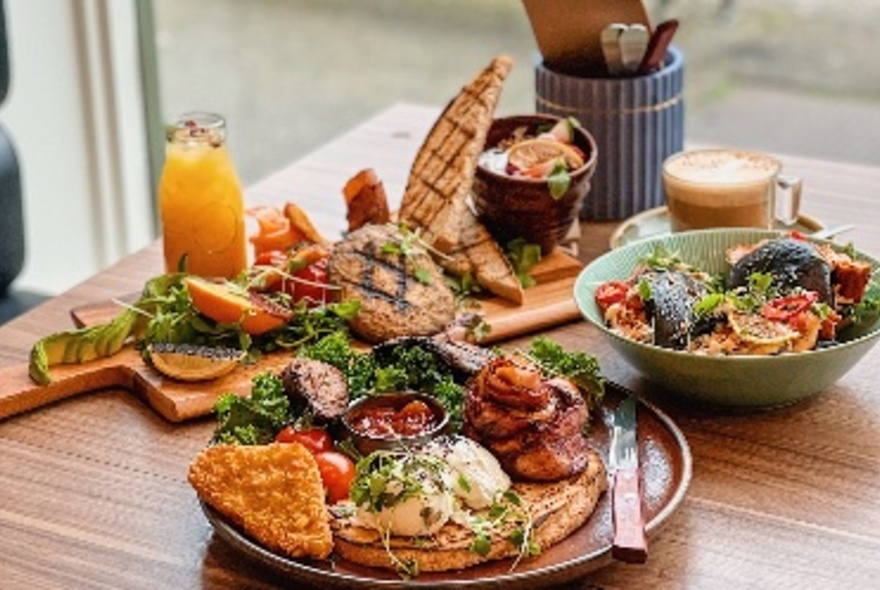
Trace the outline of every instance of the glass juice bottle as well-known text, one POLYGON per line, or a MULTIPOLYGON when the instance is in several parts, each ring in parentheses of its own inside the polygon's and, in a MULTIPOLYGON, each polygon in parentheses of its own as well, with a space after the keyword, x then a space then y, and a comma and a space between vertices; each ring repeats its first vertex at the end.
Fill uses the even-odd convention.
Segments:
POLYGON ((237 175, 226 147, 226 129, 224 119, 219 115, 207 113, 187 113, 179 118, 174 125, 167 128, 166 158, 159 188, 159 206, 163 229, 165 268, 168 273, 184 269, 189 273, 203 276, 232 278, 246 267, 246 252, 243 195, 237 175))

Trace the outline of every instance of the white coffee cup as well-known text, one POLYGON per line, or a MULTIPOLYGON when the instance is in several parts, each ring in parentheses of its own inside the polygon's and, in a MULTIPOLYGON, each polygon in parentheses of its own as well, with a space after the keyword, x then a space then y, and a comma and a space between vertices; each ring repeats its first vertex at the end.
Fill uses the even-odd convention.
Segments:
POLYGON ((774 228, 778 222, 788 227, 796 222, 799 214, 802 184, 802 179, 781 175, 781 162, 770 156, 752 151, 730 149, 702 149, 682 152, 669 157, 664 163, 662 172, 665 194, 673 231, 719 227, 745 227, 774 228))

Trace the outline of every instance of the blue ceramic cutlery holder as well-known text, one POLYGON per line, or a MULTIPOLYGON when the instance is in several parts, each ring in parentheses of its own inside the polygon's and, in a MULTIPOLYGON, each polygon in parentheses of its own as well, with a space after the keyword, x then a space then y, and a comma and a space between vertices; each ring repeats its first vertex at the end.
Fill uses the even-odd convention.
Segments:
POLYGON ((598 147, 598 161, 591 188, 581 210, 580 218, 597 221, 621 220, 648 209, 661 206, 665 203, 661 172, 663 161, 669 156, 682 150, 684 138, 683 56, 677 48, 669 47, 662 68, 648 75, 612 78, 588 78, 559 73, 548 68, 540 61, 536 66, 536 112, 564 117, 573 116, 594 136, 598 147))

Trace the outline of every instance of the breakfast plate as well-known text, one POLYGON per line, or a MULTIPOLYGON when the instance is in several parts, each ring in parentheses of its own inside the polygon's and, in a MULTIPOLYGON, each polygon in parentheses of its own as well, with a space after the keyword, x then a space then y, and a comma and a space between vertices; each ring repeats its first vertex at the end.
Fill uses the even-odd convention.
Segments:
MULTIPOLYGON (((615 230, 609 239, 609 245, 612 250, 641 239, 652 237, 658 237, 665 234, 671 233, 671 222, 667 206, 663 206, 644 211, 622 222, 615 230)), ((786 227, 780 226, 779 229, 787 229, 804 233, 811 233, 823 229, 824 225, 821 221, 809 215, 801 214, 794 225, 786 227)))
MULTIPOLYGON (((601 497, 594 513, 587 523, 567 538, 533 558, 521 561, 511 572, 511 560, 491 562, 455 572, 425 573, 410 579, 403 579, 391 571, 357 565, 340 558, 323 561, 296 560, 267 549, 249 537, 222 515, 204 503, 202 508, 216 535, 240 552, 295 581, 322 587, 361 589, 372 588, 411 588, 422 587, 436 589, 481 587, 488 583, 509 590, 555 586, 578 578, 611 562, 612 519, 608 493, 601 497)), ((682 502, 690 482, 692 469, 691 453, 682 432, 669 417, 649 403, 639 400, 638 413, 638 442, 643 478, 644 506, 649 537, 656 534, 682 502)), ((606 383, 606 393, 602 404, 592 420, 588 437, 601 456, 607 461, 613 410, 629 392, 613 383, 606 383)))

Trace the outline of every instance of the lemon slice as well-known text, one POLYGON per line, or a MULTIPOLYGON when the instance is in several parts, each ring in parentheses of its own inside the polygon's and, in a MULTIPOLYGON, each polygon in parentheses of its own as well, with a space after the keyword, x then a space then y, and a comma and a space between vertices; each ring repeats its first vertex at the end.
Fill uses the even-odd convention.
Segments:
POLYGON ((157 343, 149 346, 150 358, 154 367, 160 372, 169 377, 188 382, 211 380, 227 374, 234 370, 244 356, 244 352, 234 349, 183 344, 157 343))
POLYGON ((743 341, 761 345, 780 345, 799 337, 800 333, 780 323, 769 320, 760 315, 746 314, 735 312, 728 312, 728 321, 735 332, 743 341))
POLYGON ((582 156, 570 146, 564 143, 550 139, 537 138, 520 142, 511 147, 508 154, 508 162, 520 170, 526 170, 539 164, 560 158, 564 159, 570 170, 579 169, 584 163, 582 156))

